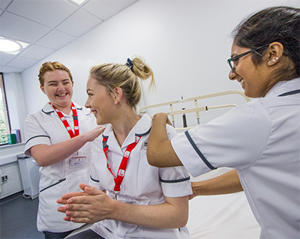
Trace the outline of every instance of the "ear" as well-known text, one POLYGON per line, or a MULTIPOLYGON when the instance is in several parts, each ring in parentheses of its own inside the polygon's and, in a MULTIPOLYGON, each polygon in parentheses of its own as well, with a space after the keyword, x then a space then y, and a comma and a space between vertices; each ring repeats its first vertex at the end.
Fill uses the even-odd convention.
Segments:
POLYGON ((266 54, 267 58, 267 65, 270 66, 276 65, 280 60, 283 54, 284 48, 282 44, 283 43, 277 42, 273 42, 269 44, 268 50, 266 54))
POLYGON ((40 88, 44 94, 46 94, 45 91, 44 86, 40 85, 40 88))
POLYGON ((114 103, 117 104, 121 101, 123 95, 123 91, 122 88, 118 87, 114 88, 112 92, 112 96, 114 100, 114 103))

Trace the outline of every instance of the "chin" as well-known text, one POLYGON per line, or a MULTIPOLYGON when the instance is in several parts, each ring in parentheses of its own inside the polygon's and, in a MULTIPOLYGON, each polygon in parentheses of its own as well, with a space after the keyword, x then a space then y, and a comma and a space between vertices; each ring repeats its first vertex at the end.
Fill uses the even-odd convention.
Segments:
POLYGON ((107 123, 105 122, 100 118, 96 118, 97 125, 102 125, 107 123))
POLYGON ((250 92, 246 90, 244 92, 245 96, 252 98, 255 98, 264 97, 256 92, 250 92))

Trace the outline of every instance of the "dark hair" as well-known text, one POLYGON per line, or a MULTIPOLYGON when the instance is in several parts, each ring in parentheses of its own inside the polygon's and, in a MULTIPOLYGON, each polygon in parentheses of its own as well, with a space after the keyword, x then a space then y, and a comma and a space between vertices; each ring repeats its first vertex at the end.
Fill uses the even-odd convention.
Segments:
POLYGON ((243 47, 253 49, 263 46, 258 52, 262 54, 262 55, 257 54, 253 54, 252 57, 254 64, 258 64, 262 62, 262 56, 269 44, 273 42, 280 42, 284 48, 283 54, 289 58, 294 64, 287 64, 283 68, 276 72, 276 76, 281 79, 284 74, 289 79, 300 76, 300 8, 296 8, 281 6, 270 7, 256 13, 238 25, 233 32, 234 40, 234 44, 243 47))
POLYGON ((67 72, 69 76, 71 81, 73 82, 72 76, 70 71, 67 67, 62 64, 58 62, 44 62, 40 68, 39 75, 38 74, 40 85, 43 86, 44 84, 44 77, 45 73, 49 71, 62 70, 67 72))

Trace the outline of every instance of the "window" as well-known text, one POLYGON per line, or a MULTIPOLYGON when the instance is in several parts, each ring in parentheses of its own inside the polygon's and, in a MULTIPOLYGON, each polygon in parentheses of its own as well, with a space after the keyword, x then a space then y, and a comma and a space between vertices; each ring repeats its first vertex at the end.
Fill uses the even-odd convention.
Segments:
POLYGON ((7 108, 7 104, 6 99, 4 82, 2 73, 0 73, 0 145, 7 144, 9 139, 8 136, 10 133, 10 124, 8 112, 7 108))

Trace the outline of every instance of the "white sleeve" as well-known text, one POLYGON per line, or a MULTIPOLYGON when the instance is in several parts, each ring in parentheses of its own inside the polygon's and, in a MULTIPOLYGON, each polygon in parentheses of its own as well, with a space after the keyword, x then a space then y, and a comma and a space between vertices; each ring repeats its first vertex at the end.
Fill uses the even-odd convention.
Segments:
MULTIPOLYGON (((169 197, 178 197, 187 196, 192 194, 192 190, 190 181, 190 177, 186 169, 183 166, 179 167, 159 168, 159 174, 160 178, 159 178, 164 196, 169 197)), ((175 136, 176 134, 176 130, 168 125, 167 124, 167 129, 168 137, 171 138, 175 136)))
POLYGON ((198 176, 210 170, 220 167, 230 167, 240 169, 245 168, 254 163, 259 158, 262 151, 266 145, 271 131, 271 122, 264 108, 258 103, 251 103, 237 108, 206 124, 198 126, 175 137, 171 141, 173 149, 187 170, 194 176, 198 176))
POLYGON ((31 155, 30 150, 31 147, 36 145, 41 144, 51 145, 51 139, 49 135, 43 128, 39 122, 35 115, 28 115, 26 119, 24 124, 25 140, 26 144, 25 145, 25 150, 24 148, 25 154, 26 154, 30 156, 31 155))

